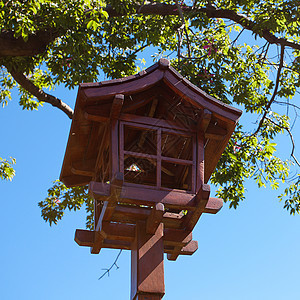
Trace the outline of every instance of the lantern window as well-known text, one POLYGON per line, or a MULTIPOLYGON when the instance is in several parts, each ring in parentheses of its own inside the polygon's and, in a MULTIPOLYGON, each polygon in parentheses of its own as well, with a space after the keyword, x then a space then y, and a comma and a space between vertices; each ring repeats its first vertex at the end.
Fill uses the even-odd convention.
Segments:
POLYGON ((120 169, 124 174, 124 185, 142 185, 145 187, 167 190, 177 189, 195 193, 196 161, 196 155, 195 134, 182 130, 173 130, 163 127, 124 121, 120 121, 120 145, 119 149, 120 153, 120 169))

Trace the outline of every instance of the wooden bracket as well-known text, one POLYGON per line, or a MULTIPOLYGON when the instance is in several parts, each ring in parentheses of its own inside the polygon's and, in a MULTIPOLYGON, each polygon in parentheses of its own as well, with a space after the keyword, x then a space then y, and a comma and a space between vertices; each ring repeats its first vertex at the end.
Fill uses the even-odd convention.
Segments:
MULTIPOLYGON (((134 224, 116 223, 112 223, 104 221, 102 224, 101 234, 104 239, 102 242, 102 248, 116 248, 120 245, 123 246, 122 249, 131 249, 136 236, 136 225, 134 224)), ((192 233, 183 230, 167 228, 164 228, 163 233, 163 243, 165 252, 170 250, 174 251, 174 247, 178 247, 178 252, 181 252, 181 249, 189 244, 192 240, 192 233)), ((79 229, 77 229, 75 235, 75 239, 76 243, 80 246, 93 247, 95 246, 96 236, 99 232, 79 229)))
POLYGON ((215 214, 219 212, 223 206, 223 200, 219 198, 215 198, 209 197, 209 198, 205 207, 204 212, 205 213, 215 214))
POLYGON ((124 95, 122 94, 118 94, 114 97, 110 113, 110 119, 118 119, 119 117, 120 116, 124 101, 124 95))
POLYGON ((162 221, 164 212, 164 205, 161 203, 157 203, 152 209, 150 215, 147 220, 146 227, 146 232, 149 234, 155 234, 156 231, 159 225, 162 221))
POLYGON ((168 260, 175 261, 179 255, 191 255, 195 253, 195 252, 198 248, 198 242, 193 240, 192 240, 185 246, 178 250, 178 247, 174 247, 174 249, 169 249, 171 250, 165 249, 166 254, 167 253, 168 253, 167 256, 168 260))
POLYGON ((96 231, 95 234, 95 238, 93 246, 91 249, 91 254, 99 254, 100 251, 102 247, 103 242, 106 237, 106 236, 105 232, 101 231, 102 232, 96 231))
POLYGON ((105 221, 110 221, 111 218, 115 208, 117 204, 117 201, 120 195, 122 188, 124 178, 122 173, 118 172, 118 174, 117 172, 113 178, 112 177, 110 188, 111 186, 110 197, 109 201, 104 201, 104 205, 103 206, 98 220, 97 223, 96 231, 101 231, 102 229, 102 222, 105 221))
POLYGON ((185 217, 184 215, 183 227, 185 230, 192 231, 202 214, 205 210, 207 203, 209 199, 210 191, 210 186, 207 184, 203 184, 196 195, 195 200, 196 210, 194 211, 189 211, 185 217))
POLYGON ((205 133, 211 120, 212 112, 206 109, 204 109, 203 112, 203 114, 201 119, 198 125, 198 128, 204 133, 205 133))
POLYGON ((115 188, 122 188, 124 181, 124 176, 122 172, 117 172, 113 177, 111 180, 111 186, 115 188))
POLYGON ((215 140, 223 140, 227 135, 227 130, 217 125, 210 124, 207 128, 206 132, 205 133, 205 138, 215 140))
POLYGON ((122 173, 119 172, 115 174, 115 175, 112 179, 111 189, 111 193, 110 194, 112 199, 109 201, 104 201, 104 203, 99 217, 98 220, 95 220, 96 224, 97 224, 95 228, 95 242, 92 248, 91 249, 91 253, 94 254, 98 254, 102 246, 103 242, 107 235, 103 227, 105 221, 110 221, 111 218, 113 214, 115 208, 117 204, 117 200, 121 192, 122 187, 124 179, 122 173))

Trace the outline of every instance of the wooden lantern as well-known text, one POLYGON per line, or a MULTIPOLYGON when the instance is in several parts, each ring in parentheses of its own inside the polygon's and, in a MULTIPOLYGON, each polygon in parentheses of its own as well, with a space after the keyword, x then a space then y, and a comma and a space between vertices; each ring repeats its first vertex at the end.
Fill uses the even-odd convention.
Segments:
POLYGON ((134 76, 97 83, 80 84, 72 124, 60 179, 69 187, 89 184, 89 192, 95 200, 95 231, 76 230, 75 240, 79 245, 91 247, 91 253, 99 253, 101 248, 127 249, 132 251, 132 276, 131 299, 162 299, 164 292, 163 253, 167 253, 168 260, 176 260, 179 255, 192 255, 197 249, 197 242, 192 240, 192 231, 202 213, 217 213, 221 208, 223 203, 221 199, 209 197, 210 189, 207 183, 220 157, 226 146, 242 112, 211 97, 184 78, 171 67, 168 60, 160 59, 158 63, 134 76))

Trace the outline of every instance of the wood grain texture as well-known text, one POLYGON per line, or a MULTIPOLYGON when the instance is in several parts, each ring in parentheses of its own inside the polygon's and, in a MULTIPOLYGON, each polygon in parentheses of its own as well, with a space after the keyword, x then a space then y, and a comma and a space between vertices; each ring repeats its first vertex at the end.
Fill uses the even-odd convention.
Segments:
POLYGON ((134 243, 133 249, 131 252, 131 299, 135 299, 138 295, 142 294, 159 295, 163 296, 165 292, 164 277, 164 266, 163 255, 164 251, 163 240, 163 224, 161 223, 158 227, 154 235, 146 233, 146 222, 138 221, 136 228, 136 239, 134 243))
MULTIPOLYGON (((111 244, 117 244, 122 241, 127 242, 130 248, 135 239, 136 229, 136 224, 119 224, 115 223, 103 222, 102 226, 103 246, 103 248, 109 239, 111 244)), ((188 244, 192 239, 192 233, 183 230, 167 228, 164 228, 163 235, 163 239, 164 247, 179 247, 180 249, 188 244)), ((85 230, 81 229, 77 229, 75 233, 75 242, 80 246, 90 247, 94 247, 96 240, 96 231, 85 230)))

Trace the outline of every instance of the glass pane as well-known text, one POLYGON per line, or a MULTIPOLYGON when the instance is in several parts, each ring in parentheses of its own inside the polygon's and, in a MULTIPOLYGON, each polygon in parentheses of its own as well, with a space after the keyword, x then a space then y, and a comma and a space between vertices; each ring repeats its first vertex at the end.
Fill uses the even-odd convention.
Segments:
POLYGON ((173 134, 171 134, 167 132, 162 132, 161 137, 161 146, 162 156, 163 156, 182 159, 187 160, 192 160, 192 137, 190 136, 185 136, 173 134))
POLYGON ((183 165, 166 162, 162 161, 161 164, 161 186, 167 188, 174 189, 178 189, 191 191, 192 189, 192 165, 183 165))
POLYGON ((124 125, 124 150, 127 151, 142 153, 156 155, 157 149, 157 134, 155 130, 149 130, 126 125, 124 125))
POLYGON ((156 161, 155 159, 145 158, 141 158, 128 155, 125 155, 124 162, 124 176, 125 182, 128 182, 138 184, 148 185, 152 186, 156 186, 156 161))

